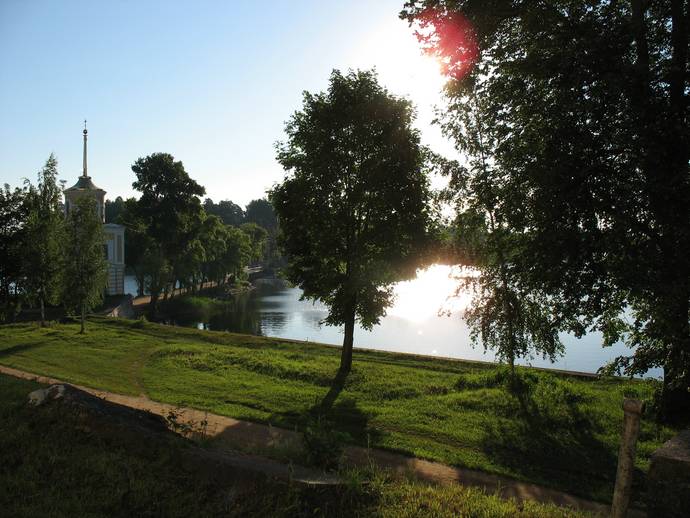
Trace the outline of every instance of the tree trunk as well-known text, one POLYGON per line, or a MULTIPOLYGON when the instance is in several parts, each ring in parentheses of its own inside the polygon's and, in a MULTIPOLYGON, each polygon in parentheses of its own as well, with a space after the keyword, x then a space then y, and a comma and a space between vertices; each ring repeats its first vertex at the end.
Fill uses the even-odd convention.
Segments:
POLYGON ((659 204, 665 211, 659 219, 666 225, 663 242, 665 273, 662 289, 669 298, 672 314, 669 319, 672 327, 669 333, 672 338, 664 367, 663 418, 670 422, 690 422, 690 326, 688 322, 690 291, 690 263, 686 252, 690 244, 690 236, 687 231, 681 231, 690 216, 687 203, 690 190, 687 174, 687 167, 690 155, 687 126, 687 77, 685 73, 688 56, 688 26, 690 13, 686 14, 683 0, 671 0, 672 29, 671 33, 672 63, 668 73, 671 115, 668 121, 669 127, 663 166, 658 168, 668 176, 659 204))
POLYGON ((41 327, 45 327, 45 307, 43 295, 42 294, 39 298, 40 308, 40 325, 41 327))
POLYGON ((353 303, 350 310, 350 307, 346 313, 346 320, 344 330, 344 337, 341 355, 341 359, 339 371, 339 375, 344 376, 350 372, 352 364, 353 347, 355 316, 355 306, 353 303))
POLYGON ((157 307, 160 294, 159 290, 154 290, 156 291, 151 291, 150 297, 149 310, 149 315, 153 318, 155 318, 157 313, 157 307))
POLYGON ((81 321, 80 334, 83 334, 85 331, 85 305, 83 302, 81 305, 81 321))
POLYGON ((651 77, 645 17, 649 4, 640 0, 631 2, 632 28, 636 51, 636 72, 632 100, 639 117, 640 145, 642 152, 642 168, 647 180, 647 193, 655 224, 653 245, 659 252, 654 262, 656 271, 641 273, 653 280, 652 289, 655 310, 652 318, 664 332, 663 359, 664 377, 660 415, 665 422, 682 421, 690 414, 690 330, 688 326, 688 309, 690 264, 685 250, 690 246, 690 238, 685 230, 688 216, 687 200, 690 193, 687 178, 688 151, 686 109, 686 83, 685 68, 687 60, 688 30, 683 0, 671 0, 672 25, 671 32, 671 66, 668 71, 670 111, 663 120, 656 120, 660 115, 656 106, 650 84, 651 77))
MULTIPOLYGON (((690 424, 690 373, 687 368, 690 363, 690 347, 687 336, 679 333, 676 340, 672 343, 664 365, 664 377, 662 390, 661 413, 660 417, 665 423, 683 425, 690 424)), ((687 321, 684 321, 685 327, 681 330, 687 332, 687 321)))

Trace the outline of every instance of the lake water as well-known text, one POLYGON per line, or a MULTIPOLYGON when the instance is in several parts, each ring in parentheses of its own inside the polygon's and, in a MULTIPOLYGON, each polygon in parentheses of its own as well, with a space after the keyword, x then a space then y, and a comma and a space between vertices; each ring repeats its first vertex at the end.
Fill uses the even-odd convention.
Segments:
MULTIPOLYGON (((494 356, 490 351, 485 353, 481 344, 473 347, 467 326, 462 318, 462 310, 471 302, 468 294, 453 298, 455 282, 449 277, 451 270, 448 266, 437 265, 421 272, 415 280, 399 283, 396 287, 396 301, 381 322, 370 331, 359 328, 355 330, 355 347, 473 360, 494 361, 494 356), (439 309, 451 310, 451 316, 439 316, 439 309)), ((342 328, 320 325, 328 310, 323 304, 300 300, 302 290, 269 280, 258 280, 256 289, 238 296, 227 304, 224 310, 205 315, 178 315, 174 324, 214 330, 222 330, 340 345, 343 338, 342 328)), ((581 339, 565 334, 560 335, 565 347, 565 354, 554 363, 540 357, 520 360, 520 364, 586 372, 593 372, 616 356, 629 354, 630 350, 621 343, 607 348, 601 348, 601 334, 592 332, 581 339)), ((126 280, 126 290, 135 295, 137 283, 129 276, 126 280)), ((647 376, 661 377, 661 369, 653 369, 647 376)))

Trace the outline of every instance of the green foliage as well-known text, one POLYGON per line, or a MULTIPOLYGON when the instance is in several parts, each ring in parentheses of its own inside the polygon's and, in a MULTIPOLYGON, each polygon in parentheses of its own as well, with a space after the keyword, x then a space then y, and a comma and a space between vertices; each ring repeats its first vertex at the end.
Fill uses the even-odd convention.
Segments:
POLYGON ((285 180, 271 191, 270 196, 280 222, 282 245, 288 258, 287 278, 303 289, 305 297, 323 301, 330 308, 326 323, 345 326, 342 369, 346 372, 350 369, 354 323, 356 318, 366 330, 376 325, 393 299, 393 282, 414 276, 428 244, 430 223, 428 180, 424 172, 425 155, 419 143, 419 133, 412 126, 413 110, 409 101, 395 97, 379 85, 375 72, 349 72, 346 76, 335 70, 331 75, 328 91, 316 94, 304 93, 302 111, 296 112, 286 125, 287 141, 278 144, 278 160, 288 173, 285 180))
POLYGON ((245 214, 246 222, 254 223, 266 229, 268 233, 273 233, 277 230, 278 224, 276 215, 273 206, 269 200, 265 199, 256 199, 249 202, 246 207, 245 214))
POLYGON ((339 431, 334 423, 329 421, 325 416, 318 415, 310 419, 303 431, 303 439, 305 447, 306 456, 306 460, 308 464, 320 467, 326 470, 335 470, 339 468, 341 463, 345 444, 351 440, 349 434, 339 431))
POLYGON ((225 225, 240 226, 245 220, 245 214, 241 207, 229 200, 223 200, 215 204, 212 199, 208 198, 204 200, 203 207, 206 213, 210 215, 218 216, 225 225))
POLYGON ((66 223, 66 240, 65 251, 63 300, 66 308, 77 311, 81 316, 81 332, 84 332, 84 324, 85 314, 92 309, 101 301, 106 288, 108 268, 104 250, 105 239, 100 218, 98 215, 95 200, 87 197, 80 197, 70 211, 66 223))
POLYGON ((277 217, 272 204, 268 199, 256 199, 249 202, 246 207, 246 222, 257 224, 267 231, 267 235, 262 259, 264 263, 264 267, 272 269, 283 267, 285 261, 280 252, 277 241, 278 231, 278 224, 277 217))
POLYGON ((617 359, 612 367, 630 374, 644 373, 651 367, 663 366, 668 417, 690 415, 690 226, 689 121, 687 3, 680 0, 668 2, 626 2, 558 0, 547 2, 495 2, 492 8, 471 0, 414 0, 407 2, 401 15, 419 28, 422 42, 446 64, 451 79, 446 88, 448 106, 441 118, 442 130, 464 150, 481 140, 482 155, 470 153, 484 161, 491 172, 486 182, 478 182, 478 172, 456 170, 458 193, 496 204, 500 223, 522 242, 506 258, 518 285, 547 295, 544 300, 537 299, 558 326, 578 334, 589 328, 601 330, 608 345, 624 338, 635 352, 617 359), (475 117, 481 121, 481 129, 472 124, 475 117))
POLYGON ((5 184, 3 189, 0 189, 0 322, 12 321, 19 312, 25 295, 22 287, 24 279, 23 271, 24 249, 26 238, 26 229, 24 225, 27 215, 28 207, 25 201, 27 190, 16 188, 12 190, 9 185, 5 184))
POLYGON ((236 278, 240 275, 244 267, 249 263, 252 251, 250 239, 245 232, 240 229, 233 227, 226 227, 225 232, 226 248, 220 259, 221 260, 226 272, 233 273, 236 278))
POLYGON ((155 313, 158 299, 162 290, 175 284, 180 277, 189 273, 189 263, 195 260, 192 256, 198 256, 201 248, 197 241, 199 230, 203 216, 203 211, 199 197, 205 193, 205 189, 188 176, 182 163, 166 153, 155 153, 135 162, 132 167, 137 179, 132 183, 133 188, 141 192, 141 196, 135 206, 134 217, 139 220, 139 227, 145 229, 146 237, 150 239, 144 259, 149 279, 149 290, 151 294, 151 310, 155 313))
POLYGON ((204 194, 204 189, 188 176, 181 162, 176 162, 171 155, 158 153, 138 160, 132 167, 137 177, 133 187, 143 192, 139 200, 127 200, 119 220, 126 228, 127 244, 126 265, 134 270, 141 295, 147 290, 152 296, 151 312, 155 314, 160 296, 169 293, 175 285, 195 293, 207 280, 223 285, 228 276, 239 277, 253 255, 261 254, 263 230, 252 226, 249 235, 232 225, 241 222, 242 210, 230 201, 224 201, 217 205, 207 198, 202 209, 199 197, 204 194))
POLYGON ((125 200, 121 196, 117 196, 114 201, 106 200, 105 203, 105 223, 118 223, 120 216, 125 209, 125 200))
MULTIPOLYGON (((507 367, 370 351, 359 351, 358 361, 326 417, 332 430, 347 433, 354 444, 392 450, 424 458, 517 478, 603 501, 611 500, 623 416, 621 402, 634 389, 641 400, 651 398, 655 388, 648 381, 570 376, 518 367, 514 387, 507 367)), ((316 344, 158 325, 149 322, 94 318, 86 335, 77 335, 75 323, 44 328, 26 324, 1 327, 0 364, 122 394, 145 395, 150 399, 290 429, 303 429, 314 414, 314 403, 324 399, 330 391, 339 362, 339 349, 316 344)), ((634 494, 641 499, 651 454, 675 433, 675 429, 656 425, 649 414, 642 418, 636 461, 634 494)))
POLYGON ((28 190, 25 200, 27 211, 24 228, 25 240, 22 246, 24 286, 29 297, 40 304, 41 312, 41 323, 45 324, 45 304, 57 303, 62 289, 63 235, 63 218, 59 203, 61 194, 57 182, 57 161, 52 153, 39 173, 37 186, 33 186, 27 180, 28 190))
POLYGON ((268 237, 268 232, 262 227, 255 223, 245 223, 239 228, 248 236, 251 246, 251 255, 250 262, 256 263, 264 257, 264 253, 268 237))

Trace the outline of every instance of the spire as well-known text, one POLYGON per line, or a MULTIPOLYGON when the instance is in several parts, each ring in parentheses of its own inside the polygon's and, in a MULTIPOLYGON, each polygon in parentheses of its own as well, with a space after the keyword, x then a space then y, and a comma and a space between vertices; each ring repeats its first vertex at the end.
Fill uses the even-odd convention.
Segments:
POLYGON ((83 136, 84 140, 83 155, 83 172, 82 176, 84 177, 88 177, 87 172, 87 136, 88 130, 87 132, 86 125, 87 121, 85 119, 84 121, 84 125, 83 136))

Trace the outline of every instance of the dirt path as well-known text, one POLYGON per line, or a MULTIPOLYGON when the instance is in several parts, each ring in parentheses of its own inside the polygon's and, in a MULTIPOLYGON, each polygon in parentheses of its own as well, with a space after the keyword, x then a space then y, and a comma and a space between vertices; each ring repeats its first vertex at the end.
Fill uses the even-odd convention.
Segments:
MULTIPOLYGON (((455 483, 483 488, 489 493, 496 493, 505 498, 514 498, 521 501, 530 500, 559 505, 603 515, 609 515, 609 506, 581 498, 556 490, 474 470, 455 467, 381 450, 349 446, 345 452, 345 462, 352 466, 367 466, 371 463, 400 475, 411 476, 429 482, 447 484, 455 483)), ((295 431, 244 421, 189 408, 182 408, 150 400, 144 396, 135 397, 74 385, 78 388, 96 396, 115 403, 151 412, 166 417, 173 413, 179 426, 197 430, 204 428, 204 434, 211 439, 213 446, 227 452, 239 450, 261 453, 271 451, 299 451, 302 447, 301 434, 295 431)), ((238 459, 269 475, 282 478, 299 476, 306 483, 333 483, 334 477, 322 477, 314 470, 281 464, 276 461, 253 455, 243 455, 238 459)), ((34 374, 0 365, 0 373, 45 384, 66 383, 61 380, 34 374)), ((638 511, 631 511, 629 516, 646 516, 638 511)))

